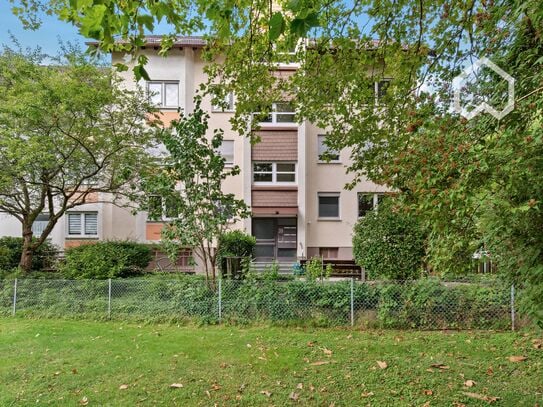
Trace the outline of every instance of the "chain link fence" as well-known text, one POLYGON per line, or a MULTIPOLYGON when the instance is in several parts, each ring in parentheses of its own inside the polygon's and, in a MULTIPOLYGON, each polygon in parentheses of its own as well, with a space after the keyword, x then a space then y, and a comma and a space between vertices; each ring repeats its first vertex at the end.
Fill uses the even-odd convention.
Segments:
POLYGON ((492 284, 449 282, 427 279, 402 282, 361 282, 353 280, 334 281, 274 280, 219 280, 210 284, 198 278, 174 279, 74 280, 48 280, 32 279, 0 280, 0 313, 4 315, 23 315, 45 317, 64 317, 106 319, 138 319, 158 321, 195 321, 207 323, 225 323, 240 324, 260 322, 282 325, 351 326, 371 328, 420 329, 503 329, 515 328, 515 301, 511 287, 496 282, 492 284))

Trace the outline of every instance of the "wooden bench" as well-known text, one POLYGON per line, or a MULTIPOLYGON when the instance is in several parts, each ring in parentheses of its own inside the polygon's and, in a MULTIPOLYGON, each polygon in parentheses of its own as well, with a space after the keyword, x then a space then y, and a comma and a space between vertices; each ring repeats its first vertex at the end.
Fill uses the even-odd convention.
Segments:
MULTIPOLYGON (((332 272, 331 277, 343 277, 354 278, 364 280, 365 278, 363 269, 352 260, 325 259, 323 259, 323 266, 325 269, 329 263, 332 267, 332 272)), ((304 259, 299 261, 302 266, 312 259, 304 259)))

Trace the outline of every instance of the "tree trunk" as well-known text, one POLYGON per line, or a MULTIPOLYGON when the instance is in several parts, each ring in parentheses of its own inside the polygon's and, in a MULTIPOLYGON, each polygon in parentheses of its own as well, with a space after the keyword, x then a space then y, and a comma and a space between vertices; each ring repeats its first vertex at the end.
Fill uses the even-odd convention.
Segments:
POLYGON ((33 234, 31 226, 23 225, 23 244, 20 262, 19 267, 26 273, 31 271, 33 254, 32 241, 33 234))

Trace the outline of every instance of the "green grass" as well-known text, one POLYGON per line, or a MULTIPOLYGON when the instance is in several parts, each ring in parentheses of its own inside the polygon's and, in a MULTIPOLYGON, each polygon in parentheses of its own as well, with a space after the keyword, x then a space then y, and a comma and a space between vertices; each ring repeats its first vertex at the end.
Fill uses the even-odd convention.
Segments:
POLYGON ((543 350, 533 348, 534 333, 371 331, 366 332, 335 329, 307 329, 260 327, 141 325, 132 323, 0 318, 0 406, 45 404, 63 406, 75 406, 87 400, 89 406, 155 406, 271 405, 360 406, 421 406, 488 405, 484 401, 462 394, 468 392, 501 398, 494 404, 504 406, 532 406, 543 403, 543 350), (527 361, 514 363, 507 359, 513 355, 526 355, 527 361), (477 383, 471 389, 464 386, 466 379, 477 383), (386 370, 378 367, 377 360, 388 363, 386 370), (447 369, 431 368, 431 364, 445 364, 447 369), (170 388, 171 383, 182 383, 182 388, 170 388))

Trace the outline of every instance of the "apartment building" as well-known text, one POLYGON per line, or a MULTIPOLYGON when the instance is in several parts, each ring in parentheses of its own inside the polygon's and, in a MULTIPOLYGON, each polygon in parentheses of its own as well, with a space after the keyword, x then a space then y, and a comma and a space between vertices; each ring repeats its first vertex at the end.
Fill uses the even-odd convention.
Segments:
MULTIPOLYGON (((364 180, 351 190, 345 190, 344 185, 351 180, 345 169, 350 165, 348 150, 327 152, 333 159, 327 162, 322 159, 327 148, 324 143, 325 132, 307 121, 296 123, 294 112, 288 102, 279 100, 273 104, 273 112, 260 126, 258 133, 261 142, 251 145, 249 139, 240 136, 233 131, 229 122, 235 107, 235 95, 228 95, 227 110, 213 106, 210 97, 204 98, 202 107, 210 112, 210 135, 214 128, 224 129, 224 141, 220 150, 228 164, 240 166, 241 174, 226 180, 224 189, 242 199, 251 207, 252 217, 231 225, 255 236, 257 241, 255 256, 257 261, 268 262, 275 260, 290 265, 298 259, 319 256, 330 259, 352 260, 352 230, 359 217, 375 207, 386 188, 364 180)), ((200 37, 180 37, 175 43, 167 58, 158 55, 160 37, 150 36, 141 51, 149 58, 146 68, 151 80, 139 83, 150 92, 166 123, 178 117, 178 109, 189 114, 194 108, 193 97, 200 84, 205 82, 204 63, 200 55, 206 43, 200 37)), ((169 217, 175 216, 167 202, 154 202, 164 207, 164 218, 159 222, 149 220, 145 211, 133 216, 129 210, 102 203, 108 199, 100 199, 66 215, 53 232, 52 241, 62 248, 102 239, 132 239, 147 243, 155 243, 160 240, 162 227, 169 217)), ((132 63, 126 54, 113 53, 112 64, 122 62, 128 65, 132 63)), ((137 86, 129 69, 123 74, 126 88, 137 86)), ((2 227, 0 234, 14 234, 13 226, 5 227, 7 220, 0 220, 2 227)), ((278 71, 291 71, 297 68, 291 64, 277 66, 278 71)))

